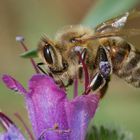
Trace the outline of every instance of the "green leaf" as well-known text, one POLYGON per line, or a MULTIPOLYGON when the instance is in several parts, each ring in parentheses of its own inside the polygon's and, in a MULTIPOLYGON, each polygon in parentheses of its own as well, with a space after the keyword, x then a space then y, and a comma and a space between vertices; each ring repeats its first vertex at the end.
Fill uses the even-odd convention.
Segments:
POLYGON ((33 58, 38 57, 37 52, 37 48, 35 49, 33 49, 25 52, 20 55, 21 57, 26 58, 33 58))
POLYGON ((83 21, 83 24, 90 26, 95 27, 99 24, 110 18, 115 17, 121 14, 130 10, 137 4, 140 2, 139 0, 99 0, 93 8, 91 8, 91 10, 87 15, 83 21))
POLYGON ((103 126, 104 125, 100 126, 96 127, 98 126, 92 126, 89 130, 86 136, 86 139, 84 140, 133 140, 132 138, 132 134, 120 128, 115 128, 117 127, 113 128, 108 126, 103 126))

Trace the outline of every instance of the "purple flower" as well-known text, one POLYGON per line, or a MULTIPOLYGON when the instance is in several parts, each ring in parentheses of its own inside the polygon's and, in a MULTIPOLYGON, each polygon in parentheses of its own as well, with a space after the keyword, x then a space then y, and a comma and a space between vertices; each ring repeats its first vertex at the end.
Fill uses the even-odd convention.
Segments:
MULTIPOLYGON (((89 93, 91 94, 85 95, 77 96, 71 100, 68 99, 65 90, 56 85, 53 79, 50 77, 46 75, 37 74, 32 77, 29 82, 29 88, 28 90, 24 89, 24 88, 20 83, 10 76, 6 75, 3 76, 3 80, 7 87, 22 94, 24 96, 29 116, 32 126, 34 134, 35 139, 38 140, 84 140, 89 122, 93 117, 98 106, 99 99, 99 95, 97 94, 89 93)), ((0 122, 4 123, 8 122, 8 127, 6 128, 6 132, 2 134, 0 134, 0 140, 23 140, 25 139, 21 133, 16 126, 12 123, 7 121, 8 117, 3 117, 3 115, 0 115, 0 122), (15 134, 15 139, 13 138, 13 134, 15 134), (6 136, 10 138, 6 138, 6 137, 6 136)))

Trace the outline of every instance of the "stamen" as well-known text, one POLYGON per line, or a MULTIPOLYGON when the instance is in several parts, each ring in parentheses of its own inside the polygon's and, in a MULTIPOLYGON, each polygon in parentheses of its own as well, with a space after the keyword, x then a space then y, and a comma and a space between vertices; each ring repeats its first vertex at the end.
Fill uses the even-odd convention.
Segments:
POLYGON ((1 126, 3 130, 7 131, 7 130, 1 120, 0 118, 0 126, 1 126))
POLYGON ((74 82, 74 91, 73 98, 77 97, 78 95, 78 79, 77 75, 75 75, 74 82))
MULTIPOLYGON (((80 53, 78 51, 78 55, 83 67, 84 74, 85 84, 85 91, 86 91, 89 84, 89 75, 87 67, 83 59, 82 58, 80 53)), ((86 94, 86 92, 83 93, 86 94)))
POLYGON ((0 122, 5 130, 9 130, 8 129, 11 123, 13 126, 14 124, 6 115, 1 112, 0 113, 0 122))
MULTIPOLYGON (((24 37, 21 36, 17 36, 16 39, 17 42, 19 42, 25 51, 28 51, 28 49, 24 43, 24 37)), ((40 72, 36 65, 35 61, 31 58, 30 59, 30 60, 34 68, 36 73, 40 73, 40 72)))
POLYGON ((14 114, 23 125, 31 140, 35 140, 31 132, 24 121, 18 113, 16 113, 14 114))

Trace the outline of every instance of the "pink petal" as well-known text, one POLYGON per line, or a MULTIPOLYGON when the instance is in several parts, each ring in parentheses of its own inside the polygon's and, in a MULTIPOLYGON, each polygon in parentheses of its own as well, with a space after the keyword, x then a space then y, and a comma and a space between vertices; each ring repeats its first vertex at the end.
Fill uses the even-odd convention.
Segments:
POLYGON ((11 77, 6 75, 3 76, 3 80, 7 86, 8 88, 12 89, 17 90, 22 93, 23 93, 26 101, 27 108, 32 125, 34 133, 37 139, 41 138, 41 136, 48 140, 84 140, 89 122, 94 116, 96 110, 98 106, 99 98, 97 95, 93 94, 77 96, 73 100, 69 101, 65 92, 65 91, 57 86, 52 78, 46 75, 45 75, 37 74, 39 75, 34 75, 29 82, 29 90, 28 92, 23 88, 21 84, 11 77))
POLYGON ((68 100, 65 92, 56 85, 52 78, 49 77, 45 75, 37 75, 33 76, 29 83, 29 94, 26 94, 26 102, 28 109, 29 114, 35 134, 38 139, 43 132, 43 136, 48 140, 84 140, 84 139, 87 129, 89 122, 93 117, 95 113, 96 109, 98 105, 99 97, 96 95, 92 94, 88 95, 84 95, 77 97, 70 101, 68 100), (54 125, 58 125, 58 129, 52 129, 56 126, 54 125))
POLYGON ((61 135, 55 131, 49 131, 51 130, 56 126, 54 125, 58 125, 59 129, 64 131, 68 129, 69 127, 68 128, 67 118, 65 110, 65 106, 64 104, 67 99, 66 100, 66 95, 64 91, 59 88, 54 82, 53 79, 48 76, 44 75, 36 75, 32 77, 29 83, 29 93, 26 97, 26 102, 29 114, 32 124, 34 132, 36 136, 36 138, 39 138, 42 132, 45 131, 46 137, 47 140, 52 140, 54 137, 54 140, 62 140, 62 137, 65 137, 65 139, 68 139, 68 134, 61 135))
POLYGON ((94 116, 95 113, 98 106, 99 98, 97 95, 93 94, 88 94, 90 95, 84 95, 76 97, 75 99, 71 101, 66 103, 67 121, 68 119, 69 126, 72 131, 70 136, 70 140, 84 140, 87 131, 88 125, 90 121, 94 116))

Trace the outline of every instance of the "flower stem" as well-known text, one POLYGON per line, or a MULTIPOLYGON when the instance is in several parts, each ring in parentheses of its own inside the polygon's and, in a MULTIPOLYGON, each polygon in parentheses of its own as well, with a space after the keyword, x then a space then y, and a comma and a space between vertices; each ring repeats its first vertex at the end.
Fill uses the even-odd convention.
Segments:
POLYGON ((78 95, 78 79, 77 74, 74 79, 74 91, 73 98, 77 97, 78 95))

